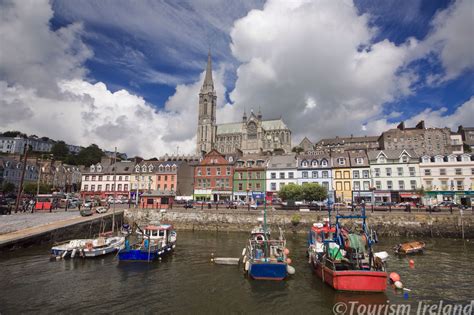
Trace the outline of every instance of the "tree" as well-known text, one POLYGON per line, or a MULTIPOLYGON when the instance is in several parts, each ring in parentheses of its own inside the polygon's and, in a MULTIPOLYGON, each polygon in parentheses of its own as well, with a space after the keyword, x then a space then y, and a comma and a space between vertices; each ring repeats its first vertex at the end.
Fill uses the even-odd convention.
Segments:
POLYGON ((57 141, 52 147, 51 152, 56 160, 64 160, 69 153, 69 150, 65 142, 63 141, 57 141))
POLYGON ((464 152, 468 153, 472 152, 470 145, 469 145, 465 143, 463 145, 464 152))
POLYGON ((15 186, 14 184, 9 182, 5 182, 1 187, 1 190, 3 194, 9 194, 14 192, 15 190, 15 186))
POLYGON ((321 201, 327 199, 328 195, 327 189, 324 187, 316 183, 307 183, 302 186, 302 191, 303 199, 307 201, 321 201))
POLYGON ((104 156, 104 152, 95 144, 91 144, 91 145, 85 148, 81 149, 81 150, 78 154, 76 159, 77 163, 82 165, 89 166, 96 163, 100 162, 102 157, 104 156))
POLYGON ((27 135, 23 133, 22 133, 19 131, 7 131, 3 133, 2 136, 7 137, 15 137, 19 136, 25 138, 27 137, 27 135))
MULTIPOLYGON (((23 190, 25 194, 36 195, 37 189, 37 183, 30 182, 25 184, 24 183, 23 190)), ((42 194, 46 194, 51 193, 51 185, 49 185, 41 183, 39 189, 39 193, 42 194)))
POLYGON ((296 146, 292 148, 292 152, 294 152, 298 154, 301 154, 299 153, 304 152, 304 148, 303 148, 299 146, 296 146))
POLYGON ((298 185, 291 183, 282 187, 281 187, 278 193, 278 196, 284 200, 291 200, 293 201, 302 199, 303 195, 302 187, 298 185))

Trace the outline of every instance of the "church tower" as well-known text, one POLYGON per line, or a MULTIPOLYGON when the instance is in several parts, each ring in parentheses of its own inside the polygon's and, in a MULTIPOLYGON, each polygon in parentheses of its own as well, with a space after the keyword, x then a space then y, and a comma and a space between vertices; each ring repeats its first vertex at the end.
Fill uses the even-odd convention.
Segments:
POLYGON ((214 148, 216 139, 216 102, 217 98, 212 77, 212 67, 211 54, 209 50, 208 56, 207 67, 204 81, 199 94, 199 109, 198 118, 197 141, 197 147, 196 149, 198 154, 207 153, 214 148))

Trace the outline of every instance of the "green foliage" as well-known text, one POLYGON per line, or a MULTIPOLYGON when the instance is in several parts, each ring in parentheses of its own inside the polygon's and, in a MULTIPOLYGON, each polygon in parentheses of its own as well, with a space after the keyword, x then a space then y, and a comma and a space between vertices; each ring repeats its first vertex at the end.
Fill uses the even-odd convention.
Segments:
POLYGON ((307 201, 321 201, 327 199, 328 195, 327 189, 324 187, 316 183, 307 183, 302 186, 302 189, 303 199, 307 201))
POLYGON ((69 154, 69 150, 65 142, 63 141, 57 141, 52 147, 51 152, 56 160, 64 160, 69 154))
POLYGON ((302 147, 296 146, 292 148, 292 152, 294 152, 298 154, 305 151, 304 150, 302 147))
POLYGON ((298 200, 302 199, 303 194, 301 186, 294 184, 291 183, 280 188, 278 195, 281 199, 286 200, 298 200))
POLYGON ((101 159, 104 155, 103 151, 95 144, 91 144, 89 147, 84 148, 78 153, 76 161, 77 161, 77 164, 88 166, 95 164, 101 161, 101 159))
MULTIPOLYGON (((25 183, 23 186, 23 190, 25 194, 30 194, 35 195, 37 191, 37 183, 29 182, 30 183, 25 183)), ((51 193, 52 189, 51 185, 49 185, 41 183, 39 189, 39 193, 42 194, 46 194, 51 193)))
POLYGON ((7 183, 3 183, 3 186, 2 184, 1 189, 2 193, 6 194, 13 193, 15 190, 15 185, 13 183, 5 182, 7 183))
POLYGON ((468 144, 464 143, 463 146, 464 152, 469 153, 473 152, 472 151, 471 148, 468 144))
POLYGON ((15 137, 19 136, 25 138, 27 137, 27 135, 23 133, 22 133, 19 131, 7 131, 3 133, 2 136, 7 137, 15 137))
POLYGON ((294 214, 291 219, 291 223, 295 226, 299 224, 301 219, 301 216, 298 214, 294 214))

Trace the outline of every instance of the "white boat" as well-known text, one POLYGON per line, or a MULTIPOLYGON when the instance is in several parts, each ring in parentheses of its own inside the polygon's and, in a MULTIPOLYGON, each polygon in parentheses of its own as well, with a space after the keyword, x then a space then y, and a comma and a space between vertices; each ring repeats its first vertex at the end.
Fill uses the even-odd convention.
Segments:
POLYGON ((56 245, 51 248, 51 255, 57 259, 65 258, 70 257, 70 258, 81 257, 95 257, 105 255, 110 253, 115 252, 123 248, 125 243, 125 237, 100 237, 93 239, 80 239, 72 240, 62 243, 56 245))

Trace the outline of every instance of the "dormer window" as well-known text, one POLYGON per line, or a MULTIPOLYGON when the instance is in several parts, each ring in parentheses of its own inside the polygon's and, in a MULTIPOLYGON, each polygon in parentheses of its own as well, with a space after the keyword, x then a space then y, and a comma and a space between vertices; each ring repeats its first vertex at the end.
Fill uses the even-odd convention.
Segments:
POLYGON ((463 157, 462 155, 462 161, 465 162, 470 162, 470 157, 468 155, 464 155, 463 157))
POLYGON ((97 166, 97 171, 100 172, 102 171, 102 166, 100 165, 97 166))
POLYGON ((170 171, 170 167, 171 166, 167 165, 165 167, 166 172, 169 172, 170 171))
POLYGON ((153 170, 153 165, 149 165, 148 168, 148 172, 152 172, 153 170))
POLYGON ((423 157, 422 160, 423 163, 430 163, 430 158, 428 157, 423 157))
POLYGON ((457 161, 456 156, 449 156, 448 159, 449 162, 456 162, 457 161))
POLYGON ((377 160, 378 163, 386 163, 386 159, 385 156, 379 156, 377 160))
POLYGON ((328 161, 324 159, 321 161, 321 166, 326 167, 328 166, 328 161))
POLYGON ((302 166, 303 167, 308 167, 309 164, 308 161, 304 160, 304 162, 303 160, 301 164, 302 166))
POLYGON ((345 165, 345 159, 343 158, 338 158, 337 161, 339 165, 345 165))
POLYGON ((317 167, 318 165, 318 161, 316 160, 312 160, 311 165, 313 167, 317 167))
POLYGON ((363 158, 358 157, 357 159, 356 157, 356 164, 360 165, 363 164, 363 158))
POLYGON ((90 167, 90 172, 95 172, 95 167, 96 166, 92 165, 90 167))
POLYGON ((233 157, 231 156, 230 155, 228 159, 229 163, 232 163, 233 161, 233 157))
POLYGON ((159 171, 162 172, 163 172, 164 168, 161 164, 159 167, 159 171))
POLYGON ((146 165, 143 165, 142 168, 142 172, 147 172, 147 168, 146 165))
POLYGON ((410 158, 406 155, 402 155, 400 159, 400 162, 404 163, 408 163, 409 159, 410 158))
POLYGON ((135 172, 138 173, 140 172, 140 167, 141 166, 137 165, 135 167, 135 172))
POLYGON ((443 161, 443 157, 439 156, 438 155, 435 159, 436 162, 438 163, 442 163, 443 161))
POLYGON ((172 167, 172 171, 175 171, 176 169, 176 165, 173 165, 172 167))

